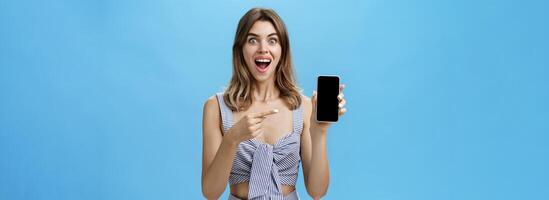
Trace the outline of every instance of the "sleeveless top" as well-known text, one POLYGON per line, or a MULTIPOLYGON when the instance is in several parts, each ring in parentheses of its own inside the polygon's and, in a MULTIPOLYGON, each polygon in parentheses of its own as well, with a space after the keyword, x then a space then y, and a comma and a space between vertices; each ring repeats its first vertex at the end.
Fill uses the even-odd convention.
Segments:
MULTIPOLYGON (((303 126, 303 120, 302 115, 303 109, 301 105, 298 109, 293 110, 293 131, 283 136, 273 145, 268 144, 254 138, 242 142, 238 145, 229 179, 230 186, 232 185, 244 182, 249 182, 249 186, 248 199, 283 199, 283 197, 281 185, 288 185, 295 186, 297 180, 299 165, 301 160, 300 153, 300 139, 303 126)), ((220 108, 222 121, 223 134, 226 134, 233 125, 233 114, 224 101, 222 92, 216 94, 220 108)))

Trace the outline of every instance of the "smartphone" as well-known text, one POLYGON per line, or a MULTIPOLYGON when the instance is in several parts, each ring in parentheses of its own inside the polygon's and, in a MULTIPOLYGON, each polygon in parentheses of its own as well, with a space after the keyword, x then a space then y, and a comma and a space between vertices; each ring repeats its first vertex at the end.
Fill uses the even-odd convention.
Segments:
POLYGON ((316 120, 320 122, 337 122, 338 118, 339 106, 338 108, 339 101, 337 97, 339 93, 340 78, 338 76, 328 75, 319 75, 317 81, 317 100, 316 109, 317 113, 316 116, 316 120))

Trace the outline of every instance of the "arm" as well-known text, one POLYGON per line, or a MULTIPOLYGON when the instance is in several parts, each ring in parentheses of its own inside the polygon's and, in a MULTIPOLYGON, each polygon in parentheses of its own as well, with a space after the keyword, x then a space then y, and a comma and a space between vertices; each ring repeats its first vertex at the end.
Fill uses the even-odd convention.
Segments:
POLYGON ((311 129, 311 123, 310 121, 312 113, 312 109, 311 100, 307 98, 304 98, 304 126, 301 138, 301 156, 303 167, 305 185, 308 193, 313 199, 319 199, 325 195, 327 191, 329 183, 329 164, 327 156, 326 139, 326 130, 323 131, 318 129, 311 129))
MULTIPOLYGON (((304 104, 305 108, 304 117, 304 127, 301 138, 301 153, 304 175, 304 179, 307 191, 313 199, 319 199, 326 194, 329 183, 329 164, 327 156, 327 143, 326 141, 328 128, 332 124, 328 123, 317 122, 315 118, 316 112, 316 93, 314 93, 312 99, 304 98, 304 104)), ((341 116, 347 111, 344 107, 346 103, 342 92, 345 85, 340 85, 340 94, 338 95, 339 105, 339 116, 341 116)))
POLYGON ((225 189, 229 178, 233 160, 236 151, 237 143, 229 140, 221 134, 220 112, 215 95, 206 101, 203 112, 203 149, 202 156, 203 154, 202 163, 202 194, 208 199, 218 199, 225 189))

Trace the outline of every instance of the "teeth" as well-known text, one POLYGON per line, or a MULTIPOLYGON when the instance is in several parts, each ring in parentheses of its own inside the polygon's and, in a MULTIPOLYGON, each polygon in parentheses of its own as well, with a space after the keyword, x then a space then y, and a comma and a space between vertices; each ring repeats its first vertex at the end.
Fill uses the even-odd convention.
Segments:
POLYGON ((271 62, 271 60, 269 59, 257 59, 254 61, 259 62, 271 62))

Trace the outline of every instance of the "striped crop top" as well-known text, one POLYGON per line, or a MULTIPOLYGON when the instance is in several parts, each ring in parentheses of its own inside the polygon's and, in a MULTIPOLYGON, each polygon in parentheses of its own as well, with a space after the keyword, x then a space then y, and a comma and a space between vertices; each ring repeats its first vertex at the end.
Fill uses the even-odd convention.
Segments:
MULTIPOLYGON (((288 185, 295 186, 297 180, 299 165, 301 160, 300 153, 300 138, 303 127, 302 106, 293 111, 293 131, 280 138, 274 145, 267 144, 254 138, 242 142, 238 145, 229 179, 229 184, 232 185, 244 182, 249 182, 249 186, 248 199, 260 199, 269 198, 282 199, 283 195, 281 185, 288 185)), ((223 134, 227 133, 229 129, 233 126, 233 114, 224 101, 222 92, 216 94, 220 108, 222 121, 223 134)))

